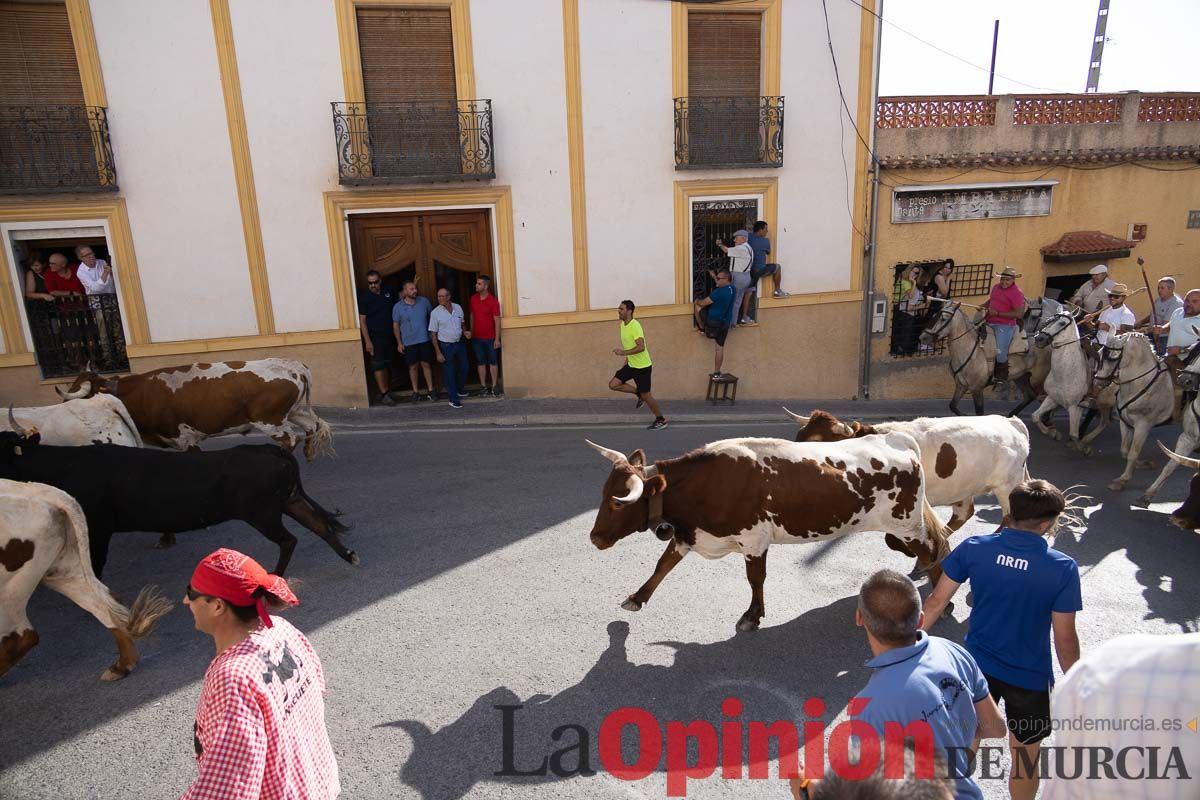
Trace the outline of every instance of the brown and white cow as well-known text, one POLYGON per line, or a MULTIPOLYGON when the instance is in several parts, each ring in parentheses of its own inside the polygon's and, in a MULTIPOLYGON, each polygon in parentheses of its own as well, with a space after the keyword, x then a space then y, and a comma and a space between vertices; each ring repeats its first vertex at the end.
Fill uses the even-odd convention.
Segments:
POLYGON ((784 410, 800 427, 796 442, 833 442, 879 434, 899 432, 912 436, 920 447, 922 465, 925 471, 927 500, 933 506, 950 505, 954 512, 947 525, 951 531, 956 530, 974 515, 975 496, 994 494, 1006 518, 1009 512, 1008 497, 1014 488, 1029 477, 1026 465, 1030 450, 1029 428, 1019 419, 995 415, 947 418, 920 418, 909 421, 892 421, 871 425, 858 422, 843 422, 827 412, 816 410, 808 417, 784 410))
POLYGON ((612 463, 591 535, 592 544, 603 551, 636 531, 651 530, 668 544, 651 578, 621 605, 628 611, 640 610, 666 576, 690 550, 712 560, 735 553, 744 557, 753 600, 736 625, 742 631, 756 630, 765 611, 763 596, 767 549, 771 544, 812 543, 863 531, 884 531, 897 536, 936 582, 941 573, 938 563, 948 551, 947 531, 925 499, 925 479, 916 440, 904 433, 894 434, 835 443, 796 443, 779 439, 745 438, 716 441, 678 458, 648 464, 642 449, 628 455, 587 442, 612 463))
POLYGON ((332 430, 315 413, 310 403, 312 376, 307 366, 296 360, 271 358, 262 360, 203 363, 162 368, 139 374, 120 377, 101 377, 89 365, 65 392, 55 387, 65 402, 90 397, 103 392, 123 401, 147 444, 186 451, 208 437, 261 431, 289 451, 303 439, 305 456, 311 463, 318 454, 332 453, 332 430))
POLYGON ((120 604, 91 569, 87 526, 80 505, 64 491, 42 484, 0 480, 0 677, 38 643, 38 636, 25 613, 28 601, 39 583, 64 595, 99 620, 115 638, 119 654, 117 661, 102 674, 101 680, 111 681, 126 677, 140 659, 133 641, 150 634, 157 620, 172 608, 151 586, 141 590, 131 610, 120 604))
POLYGON ((127 409, 121 401, 109 394, 99 394, 75 402, 39 407, 10 408, 8 417, 0 416, 0 430, 36 429, 40 433, 42 444, 61 446, 79 446, 104 443, 136 447, 143 447, 143 441, 127 409))

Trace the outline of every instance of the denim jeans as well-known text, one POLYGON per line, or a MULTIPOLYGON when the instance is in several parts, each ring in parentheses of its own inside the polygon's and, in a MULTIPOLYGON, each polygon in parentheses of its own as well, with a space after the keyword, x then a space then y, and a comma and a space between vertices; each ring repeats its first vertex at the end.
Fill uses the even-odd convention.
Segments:
POLYGON ((442 366, 443 370, 443 380, 451 403, 460 403, 460 394, 464 389, 468 371, 468 361, 465 347, 462 341, 447 343, 439 340, 438 345, 445 360, 442 366))
POLYGON ((743 298, 752 283, 749 271, 741 271, 732 273, 731 282, 735 290, 734 311, 731 327, 736 327, 742 318, 742 308, 743 298))
POLYGON ((996 339, 996 363, 1007 363, 1010 346, 1018 328, 1018 325, 990 324, 996 339))

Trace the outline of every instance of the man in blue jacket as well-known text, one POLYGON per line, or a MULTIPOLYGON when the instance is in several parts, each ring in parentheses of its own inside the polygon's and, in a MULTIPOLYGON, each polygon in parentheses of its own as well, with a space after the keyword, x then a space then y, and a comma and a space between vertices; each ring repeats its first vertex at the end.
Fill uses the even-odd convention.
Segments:
POLYGON ((694 315, 701 334, 715 341, 714 371, 711 375, 712 381, 722 378, 723 351, 727 335, 733 323, 736 290, 731 283, 731 274, 727 268, 716 271, 716 287, 708 297, 694 301, 694 315), (707 322, 702 321, 701 310, 708 307, 707 322))

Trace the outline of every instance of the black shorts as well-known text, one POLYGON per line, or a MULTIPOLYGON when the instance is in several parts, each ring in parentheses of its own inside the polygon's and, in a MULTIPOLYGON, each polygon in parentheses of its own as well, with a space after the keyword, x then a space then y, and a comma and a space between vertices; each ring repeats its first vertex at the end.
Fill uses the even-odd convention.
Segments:
POLYGON ((373 345, 374 355, 370 357, 371 365, 374 372, 389 368, 396 345, 392 331, 388 331, 368 331, 373 345))
POLYGON ((432 343, 427 341, 411 345, 406 345, 404 354, 405 360, 407 366, 414 366, 420 363, 433 363, 435 356, 432 343))
POLYGON ((727 335, 730 329, 728 324, 711 324, 706 327, 706 336, 711 339, 715 340, 717 346, 723 348, 725 344, 727 335))
POLYGON ((641 368, 635 368, 627 364, 616 372, 614 377, 622 383, 633 381, 639 395, 651 392, 651 380, 652 366, 641 368))
POLYGON ((1025 745, 1038 743, 1051 734, 1050 690, 1034 690, 1015 686, 999 679, 985 674, 992 697, 997 703, 1004 702, 1003 710, 1006 717, 1009 730, 1017 741, 1025 745))

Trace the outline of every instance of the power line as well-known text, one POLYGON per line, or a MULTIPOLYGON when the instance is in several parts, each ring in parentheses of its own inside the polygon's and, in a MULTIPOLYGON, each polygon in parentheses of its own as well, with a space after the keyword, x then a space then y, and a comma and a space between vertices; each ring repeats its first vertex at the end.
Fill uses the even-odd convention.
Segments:
MULTIPOLYGON (((871 158, 874 168, 878 171, 879 167, 878 160, 870 145, 859 130, 846 100, 840 77, 840 73, 832 40, 826 0, 822 1, 827 39, 842 110, 844 110, 858 138, 862 142, 871 158)), ((842 159, 847 210, 853 230, 865 241, 867 237, 855 224, 851 203, 849 168, 846 159, 844 143, 844 124, 841 111, 839 109, 838 116, 840 134, 839 139, 839 152, 842 159)))

